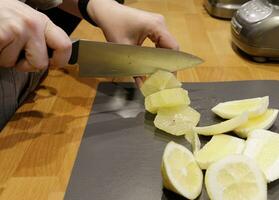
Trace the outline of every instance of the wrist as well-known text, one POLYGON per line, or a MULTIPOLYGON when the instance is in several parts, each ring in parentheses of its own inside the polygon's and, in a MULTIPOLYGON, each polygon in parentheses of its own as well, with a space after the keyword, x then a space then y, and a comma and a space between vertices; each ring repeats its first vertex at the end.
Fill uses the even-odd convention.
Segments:
POLYGON ((87 12, 91 19, 92 19, 101 29, 102 25, 110 15, 109 16, 108 11, 109 13, 113 10, 117 9, 121 5, 114 0, 89 0, 89 2, 87 6, 87 12))

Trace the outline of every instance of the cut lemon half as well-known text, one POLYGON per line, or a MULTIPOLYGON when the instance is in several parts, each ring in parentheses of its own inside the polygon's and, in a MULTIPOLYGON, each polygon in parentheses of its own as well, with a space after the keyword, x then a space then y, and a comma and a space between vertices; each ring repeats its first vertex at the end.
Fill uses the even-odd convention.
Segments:
POLYGON ((250 132, 256 129, 269 129, 274 123, 276 119, 278 114, 278 110, 276 109, 268 109, 265 113, 257 117, 249 119, 247 122, 240 126, 235 129, 234 132, 239 136, 246 139, 249 133, 250 132))
POLYGON ((279 178, 279 134, 270 131, 259 129, 255 130, 249 134, 246 144, 246 147, 243 154, 254 159, 262 170, 263 171, 268 182, 271 182, 279 178))
POLYGON ((195 132, 202 135, 215 135, 228 132, 233 130, 240 126, 248 121, 248 114, 246 113, 242 113, 242 114, 233 118, 217 124, 208 126, 200 127, 195 127, 193 128, 194 132, 195 132))
POLYGON ((203 175, 201 170, 196 162, 192 153, 188 149, 183 146, 173 142, 169 142, 166 147, 164 151, 161 168, 163 183, 164 187, 189 199, 194 199, 199 196, 201 192, 203 180, 203 175))
POLYGON ((243 112, 247 112, 249 117, 249 118, 258 116, 262 114, 267 110, 269 103, 269 98, 270 97, 267 96, 263 97, 253 98, 247 99, 230 101, 217 104, 216 106, 211 109, 214 113, 221 117, 225 119, 230 119, 243 113, 243 112))
POLYGON ((195 158, 199 165, 201 169, 206 169, 213 163, 229 155, 238 154, 242 154, 243 151, 245 146, 245 141, 242 139, 228 135, 222 134, 218 135, 216 135, 212 137, 210 141, 204 145, 202 149, 195 154, 195 158))
POLYGON ((161 70, 159 70, 150 76, 148 78, 143 84, 140 89, 143 95, 146 97, 161 90, 181 87, 182 83, 178 81, 173 73, 161 70))
POLYGON ((180 106, 168 108, 162 108, 158 110, 157 115, 155 118, 154 123, 155 127, 168 133, 178 136, 183 135, 187 132, 191 130, 192 130, 193 127, 197 125, 200 119, 200 114, 194 109, 188 106, 184 105, 180 106))
POLYGON ((186 134, 185 132, 185 139, 191 144, 192 150, 192 151, 194 155, 200 150, 201 144, 198 134, 196 133, 192 130, 190 132, 189 130, 186 134))
POLYGON ((174 88, 172 89, 165 89, 150 95, 145 98, 145 109, 151 113, 156 114, 158 109, 163 108, 167 108, 184 105, 189 105, 190 103, 190 101, 187 90, 185 90, 181 88, 174 88))
POLYGON ((254 160, 242 155, 230 155, 225 158, 210 165, 206 172, 205 179, 205 183, 208 194, 211 200, 216 200, 254 200, 267 200, 267 184, 265 179, 260 169, 257 165, 254 160))

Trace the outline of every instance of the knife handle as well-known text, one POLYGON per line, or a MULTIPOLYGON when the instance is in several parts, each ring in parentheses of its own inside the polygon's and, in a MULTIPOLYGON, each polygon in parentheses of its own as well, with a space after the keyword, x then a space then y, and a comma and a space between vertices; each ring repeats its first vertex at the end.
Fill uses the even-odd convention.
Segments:
MULTIPOLYGON (((73 40, 71 40, 72 42, 72 51, 71 56, 68 62, 68 64, 76 64, 78 59, 78 54, 79 44, 79 40, 77 39, 73 40)), ((19 55, 17 62, 18 63, 21 59, 25 58, 25 52, 26 51, 22 50, 19 55)), ((48 47, 47 50, 49 59, 50 58, 52 58, 53 54, 53 49, 52 49, 48 47)))

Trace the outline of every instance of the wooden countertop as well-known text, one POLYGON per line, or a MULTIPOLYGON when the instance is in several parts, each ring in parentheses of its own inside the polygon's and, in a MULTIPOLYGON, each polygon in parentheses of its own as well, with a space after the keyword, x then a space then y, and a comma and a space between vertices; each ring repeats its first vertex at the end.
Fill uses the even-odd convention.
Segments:
MULTIPOLYGON (((19 110, 0 134, 0 200, 35 200, 39 199, 54 200, 59 200, 63 199, 67 185, 91 107, 96 91, 96 87, 100 81, 131 81, 131 78, 112 79, 79 78, 75 67, 66 67, 58 70, 51 70, 48 77, 34 94, 19 110)), ((178 41, 182 50, 197 55, 205 60, 203 64, 196 68, 185 70, 178 73, 178 78, 182 81, 219 81, 263 79, 279 79, 279 66, 275 64, 258 64, 244 59, 232 50, 230 36, 230 22, 212 18, 207 14, 202 5, 202 0, 127 0, 126 4, 130 6, 164 14, 169 29, 178 41)), ((99 30, 90 26, 83 21, 71 36, 81 38, 104 41, 102 34, 99 30)), ((152 45, 148 40, 144 45, 152 45)))

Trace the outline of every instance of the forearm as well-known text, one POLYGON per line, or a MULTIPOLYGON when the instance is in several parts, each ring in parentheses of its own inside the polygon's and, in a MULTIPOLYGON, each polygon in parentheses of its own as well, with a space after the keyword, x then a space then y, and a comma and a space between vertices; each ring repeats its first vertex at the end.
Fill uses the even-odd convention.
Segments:
POLYGON ((67 12, 80 18, 82 18, 82 16, 79 10, 78 5, 78 0, 63 0, 63 2, 60 6, 59 4, 59 8, 67 12))

